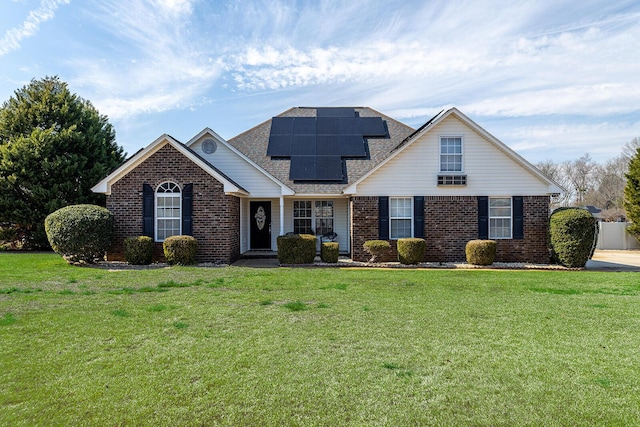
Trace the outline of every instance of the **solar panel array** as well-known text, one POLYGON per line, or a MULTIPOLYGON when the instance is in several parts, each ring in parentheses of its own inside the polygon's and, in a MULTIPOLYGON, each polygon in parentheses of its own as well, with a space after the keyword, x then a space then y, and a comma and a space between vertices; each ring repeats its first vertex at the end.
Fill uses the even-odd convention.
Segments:
POLYGON ((280 158, 290 158, 291 162, 289 179, 296 181, 343 181, 343 158, 367 158, 366 137, 387 137, 387 129, 381 117, 359 117, 354 108, 317 108, 315 117, 274 117, 271 121, 271 129, 267 151, 268 156, 280 158))

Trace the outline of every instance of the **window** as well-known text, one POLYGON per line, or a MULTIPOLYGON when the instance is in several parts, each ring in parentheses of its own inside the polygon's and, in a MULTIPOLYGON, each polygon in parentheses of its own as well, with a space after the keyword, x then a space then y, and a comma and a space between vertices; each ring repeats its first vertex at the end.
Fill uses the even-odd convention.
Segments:
POLYGON ((316 235, 322 235, 326 233, 334 231, 334 216, 333 201, 315 201, 315 225, 316 235))
POLYGON ((156 223, 156 241, 163 241, 168 237, 181 234, 181 225, 182 221, 181 214, 181 193, 180 188, 177 184, 170 182, 164 182, 156 189, 156 215, 155 219, 156 223))
POLYGON ((413 197, 398 197, 389 199, 390 239, 396 239, 408 237, 412 237, 412 217, 413 207, 412 205, 413 197))
POLYGON ((312 227, 312 216, 311 201, 294 201, 294 233, 299 234, 313 234, 312 227))
POLYGON ((512 203, 510 197, 502 198, 495 198, 491 197, 489 200, 489 239, 510 239, 512 236, 512 203))
POLYGON ((294 234, 311 234, 320 235, 334 231, 334 206, 333 201, 293 201, 294 234))
POLYGON ((462 137, 440 137, 440 172, 463 172, 462 155, 462 137))

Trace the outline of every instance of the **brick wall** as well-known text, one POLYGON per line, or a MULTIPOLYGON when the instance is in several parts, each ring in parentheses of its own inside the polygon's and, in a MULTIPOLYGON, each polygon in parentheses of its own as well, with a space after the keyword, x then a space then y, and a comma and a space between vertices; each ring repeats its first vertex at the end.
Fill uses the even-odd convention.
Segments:
MULTIPOLYGON (((114 215, 116 224, 114 242, 107 255, 110 260, 124 260, 123 242, 126 237, 143 235, 142 208, 143 203, 142 192, 143 184, 149 184, 155 189, 163 181, 172 181, 182 186, 193 182, 193 236, 198 240, 198 261, 231 263, 239 257, 240 251, 239 225, 240 221, 240 202, 238 197, 224 195, 223 184, 217 181, 174 148, 167 144, 114 184, 111 190, 111 195, 107 196, 107 207, 114 215)), ((162 243, 155 243, 154 256, 159 260, 162 256, 162 243)))
MULTIPOLYGON (((473 196, 425 196, 425 237, 427 248, 425 261, 434 262, 460 262, 465 260, 465 246, 468 241, 478 238, 478 229, 477 198, 473 196)), ((547 236, 549 198, 545 196, 524 196, 524 240, 498 240, 496 262, 518 262, 549 263, 547 236)), ((353 197, 351 201, 351 238, 352 258, 357 261, 367 261, 370 257, 362 248, 364 241, 378 238, 378 197, 353 197)), ((392 250, 385 261, 397 261, 396 242, 390 239, 392 250)))

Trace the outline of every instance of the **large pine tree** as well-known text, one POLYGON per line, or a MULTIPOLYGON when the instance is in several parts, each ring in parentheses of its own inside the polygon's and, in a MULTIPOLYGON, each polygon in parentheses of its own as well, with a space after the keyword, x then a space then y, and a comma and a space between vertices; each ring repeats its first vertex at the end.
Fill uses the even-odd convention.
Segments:
POLYGON ((115 132, 105 116, 99 114, 90 102, 70 92, 67 85, 56 76, 33 81, 14 93, 14 95, 0 107, 0 222, 11 224, 23 231, 32 247, 48 247, 44 230, 44 218, 50 213, 66 205, 82 203, 104 204, 104 196, 92 193, 90 188, 124 160, 123 150, 115 143, 115 132))
POLYGON ((628 229, 630 233, 640 240, 640 148, 639 148, 629 162, 628 172, 626 174, 627 181, 624 193, 625 196, 624 205, 628 219, 633 223, 628 229))

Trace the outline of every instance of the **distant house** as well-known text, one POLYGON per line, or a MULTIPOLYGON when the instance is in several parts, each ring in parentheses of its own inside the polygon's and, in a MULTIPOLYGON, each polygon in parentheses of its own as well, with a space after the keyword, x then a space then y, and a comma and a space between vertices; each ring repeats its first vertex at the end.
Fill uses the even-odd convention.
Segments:
POLYGON ((465 259, 464 248, 467 240, 492 238, 498 241, 497 261, 548 263, 547 234, 550 195, 562 192, 561 188, 524 159, 455 108, 442 112, 416 130, 370 108, 298 108, 288 110, 227 141, 207 127, 184 144, 165 134, 133 156, 94 187, 92 191, 107 194, 107 207, 116 218, 116 238, 107 256, 112 259, 123 258, 123 241, 127 236, 147 235, 153 237, 159 254, 164 238, 178 234, 192 234, 199 242, 199 261, 231 263, 243 253, 259 250, 276 251, 276 237, 289 232, 322 235, 333 232, 342 252, 357 261, 369 259, 362 246, 369 239, 388 239, 394 249, 397 238, 420 237, 427 241, 426 261, 460 261, 465 259))

